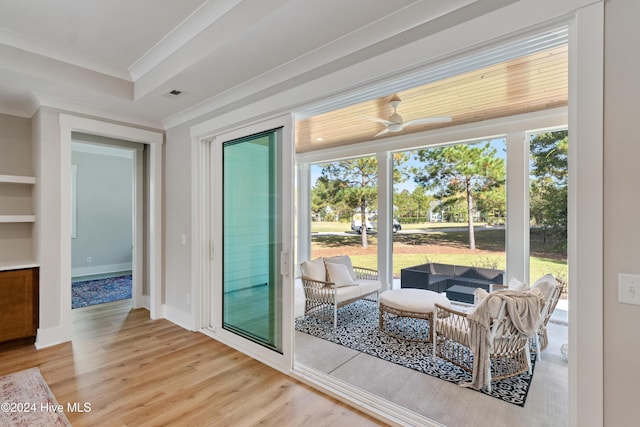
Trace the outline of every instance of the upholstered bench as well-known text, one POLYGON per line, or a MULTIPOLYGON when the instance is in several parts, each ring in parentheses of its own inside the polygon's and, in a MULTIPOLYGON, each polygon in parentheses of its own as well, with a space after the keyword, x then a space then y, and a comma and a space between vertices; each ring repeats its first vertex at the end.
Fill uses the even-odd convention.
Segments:
POLYGON ((435 311, 435 303, 449 308, 450 302, 446 296, 432 291, 410 288, 388 290, 379 295, 379 326, 380 330, 402 339, 413 340, 417 340, 392 333, 385 328, 384 323, 386 313, 400 317, 404 317, 427 320, 429 329, 429 338, 423 341, 431 342, 434 336, 433 321, 433 314, 435 311))

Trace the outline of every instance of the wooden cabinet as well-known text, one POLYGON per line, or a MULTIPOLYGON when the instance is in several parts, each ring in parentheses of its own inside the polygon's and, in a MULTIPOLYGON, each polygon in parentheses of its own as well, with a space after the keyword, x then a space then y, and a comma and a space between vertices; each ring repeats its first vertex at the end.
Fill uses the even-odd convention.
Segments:
POLYGON ((24 342, 34 342, 37 333, 39 306, 39 267, 0 271, 0 346, 4 346, 24 342))

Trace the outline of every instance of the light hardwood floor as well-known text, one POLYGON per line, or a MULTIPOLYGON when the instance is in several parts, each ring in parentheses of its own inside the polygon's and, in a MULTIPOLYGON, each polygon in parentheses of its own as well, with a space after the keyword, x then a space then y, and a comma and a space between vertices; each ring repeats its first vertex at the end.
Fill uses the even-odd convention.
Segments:
POLYGON ((129 300, 73 310, 74 337, 72 342, 40 350, 28 346, 0 351, 0 375, 34 367, 39 368, 59 403, 90 403, 91 412, 66 414, 73 426, 151 426, 155 425, 216 426, 374 426, 382 423, 310 388, 263 364, 199 333, 190 332, 165 320, 151 320, 145 309, 132 310, 129 300))

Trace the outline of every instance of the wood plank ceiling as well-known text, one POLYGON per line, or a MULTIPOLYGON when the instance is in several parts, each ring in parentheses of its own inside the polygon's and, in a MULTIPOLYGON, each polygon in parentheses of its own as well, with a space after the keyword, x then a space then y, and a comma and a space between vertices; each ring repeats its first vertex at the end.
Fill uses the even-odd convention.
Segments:
POLYGON ((394 136, 520 114, 568 105, 568 49, 567 44, 554 48, 479 69, 397 93, 402 101, 397 111, 405 122, 417 118, 433 116, 451 116, 451 122, 428 125, 416 125, 407 127, 399 132, 390 132, 374 138, 386 126, 364 118, 369 117, 387 118, 394 112, 388 103, 393 94, 297 121, 296 126, 296 149, 298 153, 368 141, 375 141, 394 136))

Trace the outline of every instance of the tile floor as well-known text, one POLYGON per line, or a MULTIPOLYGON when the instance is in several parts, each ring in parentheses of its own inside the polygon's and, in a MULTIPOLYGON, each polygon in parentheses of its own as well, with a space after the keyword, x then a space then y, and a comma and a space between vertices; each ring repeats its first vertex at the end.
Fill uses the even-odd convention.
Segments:
MULTIPOLYGON (((297 331, 295 338, 296 345, 295 356, 296 362, 328 374, 450 427, 461 426, 567 426, 568 402, 568 365, 561 353, 561 346, 568 341, 568 329, 565 323, 561 323, 567 317, 562 304, 557 309, 548 328, 550 344, 537 364, 525 407, 513 405, 472 390, 461 388, 454 384, 421 373, 297 331)), ((300 288, 296 295, 296 314, 303 313, 304 299, 300 288)))

